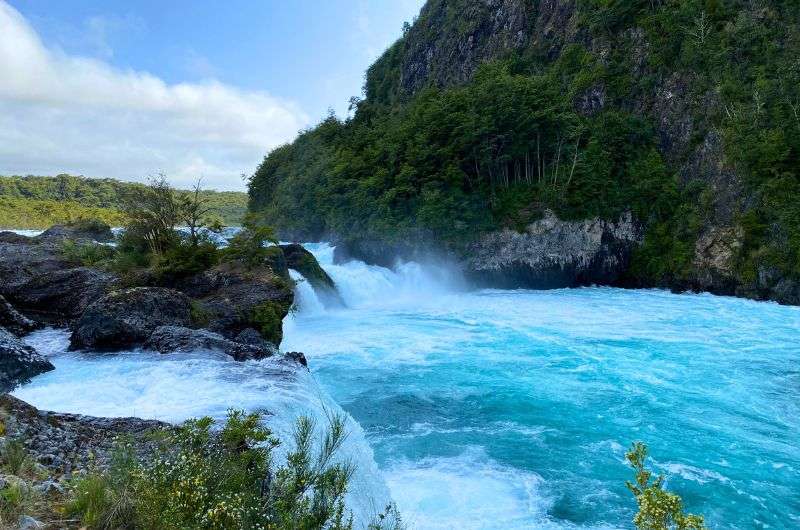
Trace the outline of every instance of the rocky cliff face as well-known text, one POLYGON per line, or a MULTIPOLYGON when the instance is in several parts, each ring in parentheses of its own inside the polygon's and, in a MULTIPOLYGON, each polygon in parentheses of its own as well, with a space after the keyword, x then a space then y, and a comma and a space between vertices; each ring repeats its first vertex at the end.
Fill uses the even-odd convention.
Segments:
POLYGON ((575 22, 576 2, 567 0, 546 0, 535 2, 524 0, 430 0, 422 9, 417 20, 396 47, 388 51, 368 73, 367 96, 391 99, 406 99, 425 87, 431 85, 443 87, 466 83, 471 80, 477 68, 483 63, 534 47, 551 57, 556 57, 564 44, 580 38, 575 22), (370 93, 370 76, 378 76, 386 65, 398 67, 400 74, 387 94, 370 93))
POLYGON ((509 287, 556 288, 595 284, 615 284, 628 265, 633 249, 641 240, 641 231, 629 213, 622 216, 615 222, 593 219, 573 222, 560 220, 549 210, 544 218, 529 225, 523 234, 508 229, 486 234, 470 246, 466 263, 467 273, 478 281, 509 287))
MULTIPOLYGON (((687 68, 664 67, 655 57, 657 51, 643 28, 609 19, 604 30, 587 26, 586 19, 591 6, 574 0, 428 0, 416 21, 368 72, 366 88, 367 100, 379 103, 405 102, 427 86, 446 87, 468 83, 482 63, 515 55, 539 58, 548 63, 556 60, 567 46, 576 44, 589 51, 602 65, 617 68, 623 65, 632 79, 648 79, 624 97, 612 96, 602 82, 589 87, 575 99, 575 109, 588 116, 611 106, 640 115, 655 127, 659 151, 684 186, 703 185, 705 192, 702 216, 696 235, 695 251, 687 277, 676 284, 674 279, 667 280, 668 286, 798 303, 800 286, 769 267, 759 266, 755 279, 744 277, 734 269, 745 238, 739 219, 755 202, 752 192, 747 192, 741 173, 726 157, 725 140, 711 117, 728 113, 718 84, 703 82, 701 72, 687 68), (625 49, 624 56, 614 55, 625 49)), ((469 259, 494 275, 507 268, 515 283, 531 265, 551 258, 538 255, 539 243, 527 245, 532 235, 504 232, 488 236, 472 247, 477 254, 469 259), (504 254, 490 258, 491 249, 504 254)), ((562 240, 567 245, 559 250, 552 241, 544 245, 548 252, 563 252, 566 257, 575 254, 570 242, 582 238, 583 229, 578 227, 572 238, 562 240)), ((740 20, 764 20, 768 15, 764 7, 749 6, 741 12, 740 20)), ((772 238, 780 244, 781 230, 772 238)), ((625 266, 627 260, 618 260, 618 265, 625 266)), ((584 280, 577 276, 572 280, 579 283, 584 280)))

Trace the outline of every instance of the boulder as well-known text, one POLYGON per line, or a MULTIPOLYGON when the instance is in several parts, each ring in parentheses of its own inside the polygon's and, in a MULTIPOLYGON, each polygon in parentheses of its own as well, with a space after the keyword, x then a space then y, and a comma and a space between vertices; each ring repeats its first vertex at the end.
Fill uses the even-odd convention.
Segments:
POLYGON ((38 530, 46 528, 45 524, 30 516, 26 515, 21 515, 18 520, 17 526, 18 530, 38 530))
POLYGON ((139 287, 114 291, 92 303, 74 325, 69 347, 76 349, 117 350, 143 344, 150 336, 155 329, 161 326, 189 326, 192 322, 192 304, 190 299, 184 294, 172 289, 156 287, 139 287))
POLYGON ((248 328, 253 328, 265 339, 278 347, 282 338, 282 320, 288 313, 294 300, 293 285, 291 281, 275 273, 267 266, 250 267, 235 262, 221 264, 197 275, 183 284, 181 290, 196 299, 198 308, 196 312, 198 324, 231 340, 248 328))
POLYGON ((0 293, 13 302, 13 295, 24 288, 25 284, 36 277, 43 276, 70 267, 60 254, 58 246, 32 238, 21 236, 11 233, 3 233, 11 235, 0 239, 0 293))
POLYGON ((0 243, 19 244, 27 244, 31 242, 31 238, 27 236, 22 235, 15 232, 7 231, 0 231, 0 243))
POLYGON ((246 328, 236 335, 234 340, 239 343, 260 346, 264 345, 269 344, 261 335, 258 331, 252 328, 246 328))
POLYGON ((117 277, 111 273, 87 267, 78 267, 64 259, 61 250, 62 240, 31 238, 11 234, 13 237, 0 237, 0 294, 18 309, 42 319, 60 324, 69 322, 77 318, 90 303, 103 295, 117 283, 117 277))
POLYGON ((54 369, 53 365, 33 348, 23 342, 8 331, 0 326, 0 393, 9 392, 19 385, 30 381, 32 377, 54 369))
POLYGON ((90 267, 78 267, 59 270, 36 276, 15 292, 13 299, 18 306, 54 319, 68 322, 78 318, 91 303, 99 299, 116 286, 118 279, 114 274, 90 267))
POLYGON ((20 313, 0 294, 0 327, 3 327, 10 332, 19 337, 23 336, 40 327, 40 325, 20 313))
POLYGON ((207 350, 223 352, 238 361, 268 357, 275 353, 275 349, 263 339, 254 343, 242 343, 229 340, 216 333, 202 329, 194 329, 178 326, 162 326, 155 329, 144 346, 164 354, 173 353, 184 353, 207 350))
POLYGON ((522 233, 506 229, 486 234, 469 247, 465 265, 466 274, 481 283, 502 287, 513 288, 523 287, 541 289, 570 287, 594 284, 614 284, 627 269, 633 249, 640 243, 642 237, 640 228, 629 213, 624 214, 615 222, 599 219, 592 219, 581 221, 562 221, 548 210, 543 218, 531 224, 522 233))
POLYGON ((294 352, 288 352, 284 354, 284 358, 288 361, 294 362, 299 364, 307 368, 307 361, 305 356, 303 352, 298 352, 292 351, 294 352))
POLYGON ((68 239, 78 241, 110 242, 114 240, 114 235, 110 227, 106 224, 100 221, 94 220, 79 220, 72 223, 54 225, 36 237, 43 240, 63 240, 68 239))

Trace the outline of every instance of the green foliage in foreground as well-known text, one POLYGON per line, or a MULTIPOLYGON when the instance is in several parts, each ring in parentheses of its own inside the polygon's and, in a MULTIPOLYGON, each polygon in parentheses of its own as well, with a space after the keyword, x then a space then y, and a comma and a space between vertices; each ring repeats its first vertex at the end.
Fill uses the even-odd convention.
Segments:
POLYGON ((676 494, 666 491, 663 487, 664 478, 662 474, 653 480, 653 473, 645 468, 645 462, 648 452, 646 445, 637 441, 626 454, 626 458, 635 471, 635 483, 627 482, 627 486, 635 496, 639 510, 634 519, 634 523, 639 530, 706 530, 703 516, 683 513, 682 499, 676 494))
MULTIPOLYGON (((95 472, 76 480, 73 486, 74 497, 67 507, 67 513, 78 518, 89 529, 121 528, 126 529, 247 529, 348 530, 352 528, 352 517, 343 502, 353 467, 336 461, 336 455, 347 436, 342 417, 332 417, 325 434, 317 438, 315 422, 307 418, 299 418, 294 433, 294 446, 281 466, 274 465, 273 454, 279 443, 262 424, 260 415, 231 411, 225 424, 217 432, 210 417, 188 421, 175 432, 164 435, 154 458, 143 462, 136 458, 130 445, 121 442, 108 472, 95 472)), ((389 506, 370 528, 400 530, 401 523, 395 510, 389 506)))
MULTIPOLYGON (((125 182, 109 179, 96 179, 67 175, 59 175, 54 177, 30 176, 0 176, 0 228, 42 229, 60 223, 79 218, 99 218, 114 227, 124 224, 123 204, 125 195, 145 188, 144 184, 125 182)), ((200 194, 209 210, 227 226, 240 225, 246 210, 247 196, 240 192, 225 192, 202 190, 200 194)), ((178 197, 192 195, 191 191, 175 190, 178 197)))
MULTIPOLYGON (((64 499, 46 501, 21 476, 34 477, 34 465, 20 440, 7 440, 0 448, 0 467, 8 484, 0 491, 0 525, 14 523, 21 514, 61 518, 65 515, 79 521, 83 527, 93 530, 120 529, 198 529, 351 530, 353 522, 343 501, 354 467, 335 458, 347 436, 342 416, 331 416, 325 434, 317 436, 314 421, 304 417, 297 419, 292 449, 286 454, 285 465, 275 466, 273 453, 280 443, 263 424, 260 414, 231 410, 224 425, 217 429, 212 419, 189 420, 177 429, 155 433, 153 437, 154 450, 143 460, 129 440, 118 440, 108 469, 91 471, 74 479, 64 499)), ((664 476, 655 477, 645 466, 648 452, 645 444, 636 441, 625 455, 635 474, 634 481, 626 483, 637 501, 638 509, 633 521, 638 530, 707 530, 702 516, 684 513, 682 498, 664 489, 664 476)), ((397 509, 390 505, 368 526, 368 530, 402 530, 403 526, 397 509)))

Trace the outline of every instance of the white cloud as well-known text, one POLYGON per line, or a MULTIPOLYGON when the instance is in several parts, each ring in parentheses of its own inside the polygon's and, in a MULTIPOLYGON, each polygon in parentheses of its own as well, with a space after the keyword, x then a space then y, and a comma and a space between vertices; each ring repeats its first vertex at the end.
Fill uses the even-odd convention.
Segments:
POLYGON ((243 172, 250 173, 269 149, 290 140, 310 121, 297 105, 262 92, 245 91, 217 82, 167 84, 159 78, 145 72, 119 70, 102 61, 69 55, 46 48, 34 30, 16 10, 0 0, 0 71, 4 73, 0 86, 0 174, 54 174, 62 172, 137 180, 160 171, 167 173, 174 185, 185 186, 202 175, 206 186, 222 189, 241 189, 243 185, 239 176, 243 172))

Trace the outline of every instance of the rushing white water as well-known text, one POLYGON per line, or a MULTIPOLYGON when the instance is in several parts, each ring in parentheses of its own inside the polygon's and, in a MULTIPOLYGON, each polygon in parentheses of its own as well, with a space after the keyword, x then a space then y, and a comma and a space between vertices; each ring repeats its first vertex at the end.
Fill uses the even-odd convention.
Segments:
MULTIPOLYGON (((42 409, 112 417, 132 416, 177 423, 189 418, 209 416, 222 420, 230 408, 266 411, 268 425, 279 438, 287 443, 278 452, 289 449, 296 419, 302 415, 314 418, 320 431, 326 427, 330 415, 345 413, 319 387, 311 374, 292 363, 274 359, 238 363, 223 354, 208 352, 166 355, 138 350, 114 354, 90 354, 68 351, 68 331, 47 329, 30 334, 25 340, 50 359, 57 369, 35 378, 32 383, 15 391, 16 396, 42 409)), ((390 498, 361 427, 345 414, 349 434, 338 456, 356 465, 356 470, 347 501, 359 525, 367 522, 384 509, 390 498)))
POLYGON ((32 229, 0 229, 0 231, 7 231, 28 237, 34 237, 39 235, 44 232, 44 230, 32 229))
POLYGON ((286 322, 285 348, 305 351, 320 384, 364 427, 393 496, 412 529, 498 529, 560 527, 630 527, 635 504, 624 484, 632 476, 624 461, 625 449, 636 439, 649 443, 653 465, 685 499, 688 509, 704 514, 712 528, 783 528, 800 526, 800 340, 800 308, 706 295, 677 295, 655 290, 636 291, 602 288, 544 291, 465 291, 444 271, 405 264, 390 270, 357 262, 334 265, 329 245, 308 245, 336 282, 348 308, 324 309, 308 290, 299 296, 299 311, 286 322))

